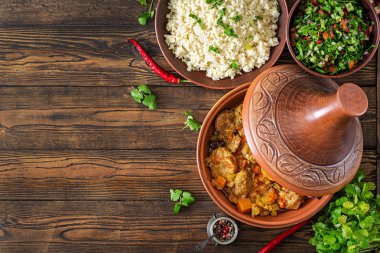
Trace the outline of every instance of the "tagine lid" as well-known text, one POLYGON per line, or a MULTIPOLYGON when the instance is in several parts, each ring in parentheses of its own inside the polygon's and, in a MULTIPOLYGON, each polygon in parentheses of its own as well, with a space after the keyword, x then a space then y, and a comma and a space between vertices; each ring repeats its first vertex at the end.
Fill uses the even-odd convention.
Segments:
POLYGON ((309 196, 321 196, 331 194, 340 190, 354 178, 360 165, 363 149, 363 138, 361 126, 358 117, 364 114, 368 107, 368 99, 363 90, 355 84, 347 83, 340 86, 330 79, 323 79, 312 76, 296 65, 281 65, 266 70, 253 81, 248 90, 243 104, 243 126, 247 141, 255 158, 260 165, 273 180, 292 191, 309 196))

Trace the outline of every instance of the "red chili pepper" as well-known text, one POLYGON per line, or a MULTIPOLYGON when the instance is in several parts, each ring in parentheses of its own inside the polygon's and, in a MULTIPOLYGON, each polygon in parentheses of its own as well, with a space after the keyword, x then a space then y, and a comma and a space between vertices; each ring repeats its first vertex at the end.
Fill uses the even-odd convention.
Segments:
POLYGON ((298 230, 300 228, 305 225, 310 221, 308 220, 307 220, 295 225, 275 238, 258 252, 259 253, 267 253, 274 249, 281 241, 298 230))
POLYGON ((145 61, 147 64, 155 73, 166 81, 172 83, 178 84, 182 82, 189 82, 188 80, 184 80, 177 77, 169 73, 168 73, 159 66, 148 54, 145 50, 136 40, 132 39, 128 39, 128 43, 129 42, 134 46, 145 61))

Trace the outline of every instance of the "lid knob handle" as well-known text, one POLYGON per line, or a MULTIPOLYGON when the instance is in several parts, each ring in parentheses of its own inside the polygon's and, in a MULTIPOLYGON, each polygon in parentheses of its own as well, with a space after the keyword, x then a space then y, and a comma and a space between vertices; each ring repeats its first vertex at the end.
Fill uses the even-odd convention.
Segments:
POLYGON ((355 84, 351 83, 345 83, 338 88, 336 95, 337 101, 340 107, 344 114, 351 117, 358 117, 363 115, 367 111, 368 107, 368 99, 365 93, 360 87, 355 84))

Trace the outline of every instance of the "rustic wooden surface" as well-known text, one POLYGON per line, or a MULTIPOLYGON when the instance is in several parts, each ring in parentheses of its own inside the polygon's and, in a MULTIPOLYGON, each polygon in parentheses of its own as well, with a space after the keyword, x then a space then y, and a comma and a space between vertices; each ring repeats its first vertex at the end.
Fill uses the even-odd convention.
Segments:
MULTIPOLYGON (((169 85, 154 75, 140 58, 122 41, 130 36, 142 42, 154 59, 166 69, 170 69, 160 53, 155 37, 153 22, 145 27, 138 25, 135 17, 145 9, 134 0, 82 0, 49 0, 0 0, 0 225, 0 252, 185 252, 206 238, 205 226, 212 214, 220 211, 204 190, 198 175, 195 157, 197 133, 181 130, 185 119, 183 112, 190 109, 196 118, 203 119, 210 108, 227 91, 212 91, 192 85, 169 85), (129 94, 130 86, 149 83, 158 97, 158 110, 152 112, 133 102, 129 94), (169 200, 169 188, 181 188, 192 191, 198 202, 177 216, 171 214, 173 204, 169 200)), ((377 121, 380 115, 378 86, 380 70, 375 58, 366 68, 348 78, 337 80, 339 84, 349 80, 362 86, 369 98, 369 110, 361 119, 364 133, 365 149, 362 164, 370 181, 378 181, 380 142, 378 138, 380 131, 377 121)), ((242 225, 238 240, 233 245, 224 247, 209 245, 206 252, 255 252, 283 230, 263 230, 242 225)), ((315 252, 306 242, 312 233, 310 224, 284 241, 274 252, 315 252)), ((278 63, 293 63, 286 49, 278 63)))

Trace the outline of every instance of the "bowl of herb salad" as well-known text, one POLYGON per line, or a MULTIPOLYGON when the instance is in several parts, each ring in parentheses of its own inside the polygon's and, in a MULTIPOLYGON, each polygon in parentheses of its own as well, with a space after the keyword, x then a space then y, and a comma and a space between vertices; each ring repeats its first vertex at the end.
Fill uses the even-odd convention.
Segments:
POLYGON ((287 29, 287 41, 290 52, 295 61, 304 69, 310 73, 322 77, 336 78, 350 75, 364 67, 372 58, 375 53, 379 43, 379 19, 374 8, 368 0, 298 0, 294 5, 290 13, 290 17, 287 29))

